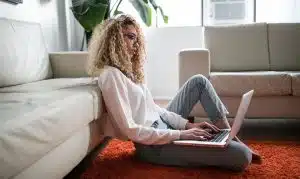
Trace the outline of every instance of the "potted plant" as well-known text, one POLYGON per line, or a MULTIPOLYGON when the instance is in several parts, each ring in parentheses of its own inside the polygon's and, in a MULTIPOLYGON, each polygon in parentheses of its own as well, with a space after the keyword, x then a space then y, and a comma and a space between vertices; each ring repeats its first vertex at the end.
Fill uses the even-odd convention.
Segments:
MULTIPOLYGON (((112 16, 123 13, 123 12, 118 9, 123 0, 116 0, 113 4, 111 0, 72 0, 72 5, 71 9, 75 17, 85 30, 85 34, 87 42, 88 43, 91 36, 93 30, 96 25, 100 23, 104 20, 112 16)), ((155 11, 157 18, 157 11, 159 10, 165 23, 169 22, 168 21, 168 16, 165 15, 161 6, 157 5, 156 0, 129 0, 129 1, 137 11, 143 21, 147 26, 151 26, 152 22, 152 6, 155 11)))

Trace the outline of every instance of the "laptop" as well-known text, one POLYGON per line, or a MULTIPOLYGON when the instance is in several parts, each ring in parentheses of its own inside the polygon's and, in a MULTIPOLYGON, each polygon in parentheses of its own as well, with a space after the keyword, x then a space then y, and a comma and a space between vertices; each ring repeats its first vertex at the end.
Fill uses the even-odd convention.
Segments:
POLYGON ((250 104, 254 91, 255 90, 251 90, 243 95, 233 124, 231 128, 232 129, 221 129, 221 132, 220 132, 211 139, 203 141, 193 140, 177 140, 173 141, 174 144, 179 145, 190 145, 194 146, 211 147, 224 147, 236 136, 239 131, 244 119, 246 113, 250 104))

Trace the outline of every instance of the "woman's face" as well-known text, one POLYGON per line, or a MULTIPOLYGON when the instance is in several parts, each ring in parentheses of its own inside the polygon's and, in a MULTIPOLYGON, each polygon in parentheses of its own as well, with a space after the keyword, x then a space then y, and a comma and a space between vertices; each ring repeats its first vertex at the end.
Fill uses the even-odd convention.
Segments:
POLYGON ((136 50, 137 31, 136 30, 134 26, 132 25, 127 25, 126 27, 122 29, 122 31, 124 39, 125 42, 128 50, 129 55, 132 56, 133 56, 136 50))

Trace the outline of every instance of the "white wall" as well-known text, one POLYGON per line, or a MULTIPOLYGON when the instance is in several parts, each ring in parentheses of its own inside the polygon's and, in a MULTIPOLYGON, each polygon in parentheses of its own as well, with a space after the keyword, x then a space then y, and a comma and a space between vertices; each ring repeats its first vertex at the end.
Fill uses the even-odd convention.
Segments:
POLYGON ((147 55, 147 60, 145 64, 146 78, 146 83, 154 98, 166 98, 166 99, 174 97, 178 89, 179 85, 178 78, 179 78, 178 69, 178 54, 181 49, 186 48, 202 48, 202 33, 203 29, 199 25, 194 27, 177 27, 155 28, 150 28, 145 30, 146 41, 147 55))
POLYGON ((300 22, 300 4, 299 0, 268 0, 260 1, 262 0, 257 0, 257 21, 260 22, 273 22, 277 23, 282 22, 300 22))
POLYGON ((67 40, 65 10, 65 4, 64 0, 24 0, 22 4, 15 5, 0 1, 0 17, 2 17, 24 21, 41 23, 41 25, 47 48, 49 52, 67 50, 67 40))

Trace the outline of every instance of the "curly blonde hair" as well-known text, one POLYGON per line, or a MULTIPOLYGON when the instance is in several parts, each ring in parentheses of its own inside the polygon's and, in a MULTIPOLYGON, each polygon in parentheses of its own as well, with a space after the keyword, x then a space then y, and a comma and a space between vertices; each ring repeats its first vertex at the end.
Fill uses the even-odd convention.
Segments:
POLYGON ((107 65, 118 68, 121 72, 135 83, 138 84, 144 82, 144 76, 143 65, 145 56, 144 39, 141 28, 134 18, 128 15, 121 15, 114 18, 107 19, 103 23, 99 24, 95 27, 91 38, 88 47, 88 60, 87 71, 89 75, 94 77, 100 74, 105 65, 107 65), (134 55, 130 56, 127 50, 127 47, 123 37, 122 29, 129 25, 133 25, 137 32, 137 38, 135 44, 136 50, 134 55))

